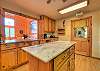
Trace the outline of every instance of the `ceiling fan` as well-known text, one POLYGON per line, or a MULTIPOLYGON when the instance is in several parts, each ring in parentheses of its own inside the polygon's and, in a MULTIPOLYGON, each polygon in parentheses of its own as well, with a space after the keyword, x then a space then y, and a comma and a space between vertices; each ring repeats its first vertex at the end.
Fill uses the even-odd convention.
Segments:
MULTIPOLYGON (((50 1, 54 1, 56 0, 47 0, 47 4, 50 4, 52 2, 50 1)), ((66 2, 68 0, 62 0, 62 2, 66 2)))

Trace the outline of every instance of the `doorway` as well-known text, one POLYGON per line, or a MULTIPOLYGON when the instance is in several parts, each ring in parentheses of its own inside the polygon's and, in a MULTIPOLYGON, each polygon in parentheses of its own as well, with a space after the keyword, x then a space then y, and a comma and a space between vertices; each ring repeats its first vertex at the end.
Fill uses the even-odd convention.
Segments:
POLYGON ((81 19, 73 20, 71 22, 71 40, 76 42, 75 49, 75 53, 78 54, 84 55, 87 56, 91 56, 92 54, 92 16, 90 17, 85 18, 81 19))

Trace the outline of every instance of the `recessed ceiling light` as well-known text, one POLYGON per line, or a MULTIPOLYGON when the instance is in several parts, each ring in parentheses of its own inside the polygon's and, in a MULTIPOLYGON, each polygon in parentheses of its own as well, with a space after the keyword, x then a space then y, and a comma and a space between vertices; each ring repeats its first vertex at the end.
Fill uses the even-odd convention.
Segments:
POLYGON ((88 5, 88 1, 83 1, 83 2, 76 4, 72 6, 71 6, 59 11, 60 14, 64 14, 78 9, 85 7, 88 5))

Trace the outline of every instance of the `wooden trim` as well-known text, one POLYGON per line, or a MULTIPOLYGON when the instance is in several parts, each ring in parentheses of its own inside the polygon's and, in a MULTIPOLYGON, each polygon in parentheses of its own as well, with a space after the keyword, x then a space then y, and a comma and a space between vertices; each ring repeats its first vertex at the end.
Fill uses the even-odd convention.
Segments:
POLYGON ((100 60, 100 58, 91 56, 87 56, 75 53, 75 55, 78 55, 88 57, 95 59, 100 60))
POLYGON ((40 20, 43 20, 45 18, 51 19, 51 20, 55 21, 55 19, 53 19, 47 16, 43 15, 39 16, 43 18, 40 20))
MULTIPOLYGON (((2 26, 2 10, 0 6, 0 24, 2 26)), ((0 71, 1 71, 1 44, 0 44, 0 71)), ((2 33, 0 28, 0 32, 2 33)), ((1 38, 0 38, 0 41, 1 41, 1 38)), ((0 42, 1 43, 1 42, 0 42)))
POLYGON ((7 12, 18 15, 28 18, 37 20, 37 18, 35 18, 31 16, 30 16, 17 12, 4 8, 1 8, 6 12, 7 12))
POLYGON ((92 16, 88 17, 89 19, 88 18, 89 22, 89 28, 90 30, 89 29, 90 34, 91 34, 89 38, 90 40, 90 56, 92 56, 92 16))
POLYGON ((91 57, 91 58, 100 60, 100 58, 95 57, 91 57))
POLYGON ((80 18, 72 20, 71 21, 71 22, 76 21, 87 19, 92 18, 92 16, 89 16, 87 17, 82 18, 78 19, 80 18))
MULTIPOLYGON (((9 70, 13 71, 12 70, 24 65, 30 62, 28 61, 25 62, 21 64, 16 65, 7 69, 3 69, 3 71, 11 71, 9 70)), ((2 69, 0 70, 2 71, 2 69)))

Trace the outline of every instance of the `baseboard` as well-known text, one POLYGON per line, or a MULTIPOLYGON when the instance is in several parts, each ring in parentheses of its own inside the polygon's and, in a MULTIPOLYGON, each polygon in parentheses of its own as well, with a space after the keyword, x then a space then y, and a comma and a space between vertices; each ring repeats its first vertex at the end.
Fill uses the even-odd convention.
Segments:
POLYGON ((100 58, 96 57, 92 57, 92 58, 100 60, 100 58))
POLYGON ((80 54, 76 53, 74 54, 79 55, 92 58, 95 59, 100 60, 100 58, 91 56, 87 56, 80 54))
POLYGON ((15 69, 19 67, 28 63, 28 61, 25 62, 20 64, 19 64, 7 69, 1 69, 0 71, 13 71, 13 69, 15 69))
POLYGON ((14 69, 15 69, 28 63, 30 61, 26 61, 26 62, 19 64, 11 68, 14 69))

